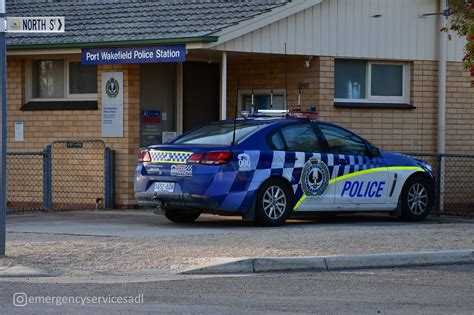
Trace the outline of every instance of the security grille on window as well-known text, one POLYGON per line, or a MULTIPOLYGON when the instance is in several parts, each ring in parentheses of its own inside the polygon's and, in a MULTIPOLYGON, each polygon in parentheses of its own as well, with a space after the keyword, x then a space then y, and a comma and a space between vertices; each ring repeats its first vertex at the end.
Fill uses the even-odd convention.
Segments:
POLYGON ((335 60, 335 100, 338 102, 356 102, 389 103, 409 103, 409 65, 404 63, 376 62, 372 62, 357 60, 335 60))
POLYGON ((97 66, 83 65, 79 62, 74 61, 56 60, 33 60, 31 63, 31 86, 29 99, 34 100, 67 100, 72 99, 97 100, 97 66))

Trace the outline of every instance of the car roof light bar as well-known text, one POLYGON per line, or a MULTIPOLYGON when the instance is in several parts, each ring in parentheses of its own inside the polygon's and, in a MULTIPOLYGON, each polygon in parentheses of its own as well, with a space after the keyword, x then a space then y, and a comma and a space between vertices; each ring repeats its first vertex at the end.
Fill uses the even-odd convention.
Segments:
POLYGON ((241 111, 241 116, 246 119, 249 118, 288 118, 311 119, 316 119, 318 115, 318 112, 314 111, 290 110, 259 110, 253 113, 249 111, 241 111))

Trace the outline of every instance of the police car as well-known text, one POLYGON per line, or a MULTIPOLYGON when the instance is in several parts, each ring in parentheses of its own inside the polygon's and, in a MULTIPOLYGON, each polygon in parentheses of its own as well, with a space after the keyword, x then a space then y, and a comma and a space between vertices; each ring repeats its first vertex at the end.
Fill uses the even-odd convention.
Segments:
POLYGON ((435 194, 435 183, 431 167, 422 161, 400 154, 382 151, 363 138, 344 128, 333 124, 305 118, 246 118, 242 119, 220 121, 199 127, 184 134, 167 144, 149 146, 141 151, 134 183, 135 197, 140 206, 158 207, 170 221, 179 223, 192 222, 204 213, 240 216, 264 226, 280 226, 291 216, 301 217, 307 215, 383 211, 400 216, 403 220, 424 220, 432 208, 435 194))

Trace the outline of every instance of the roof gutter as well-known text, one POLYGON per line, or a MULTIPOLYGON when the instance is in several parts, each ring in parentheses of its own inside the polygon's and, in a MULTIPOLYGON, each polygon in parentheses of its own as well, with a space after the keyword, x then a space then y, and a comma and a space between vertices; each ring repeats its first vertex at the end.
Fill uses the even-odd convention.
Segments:
POLYGON ((7 45, 7 50, 41 49, 47 49, 70 48, 85 48, 108 47, 140 46, 154 45, 167 44, 182 44, 198 42, 216 42, 219 38, 216 36, 199 36, 197 37, 191 37, 173 38, 161 39, 139 40, 115 41, 90 42, 74 43, 40 44, 12 45, 7 45))

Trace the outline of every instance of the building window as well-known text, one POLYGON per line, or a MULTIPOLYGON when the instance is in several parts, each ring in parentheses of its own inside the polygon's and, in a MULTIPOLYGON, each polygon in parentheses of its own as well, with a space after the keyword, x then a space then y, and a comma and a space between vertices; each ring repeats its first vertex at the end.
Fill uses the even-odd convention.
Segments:
POLYGON ((28 91, 28 99, 37 101, 46 100, 97 100, 97 66, 83 65, 78 61, 72 61, 56 59, 50 60, 32 60, 30 68, 29 75, 31 79, 29 80, 31 87, 28 91))
MULTIPOLYGON (((255 90, 253 94, 254 96, 254 105, 256 110, 274 109, 277 110, 281 109, 285 109, 285 90, 275 90, 272 95, 271 90, 255 90), (273 106, 270 108, 271 103, 273 106)), ((239 91, 240 97, 240 109, 244 111, 250 111, 252 104, 252 91, 244 90, 246 91, 239 91)))
POLYGON ((409 64, 405 63, 377 62, 373 62, 358 60, 335 60, 335 102, 356 102, 379 103, 409 103, 409 64))

